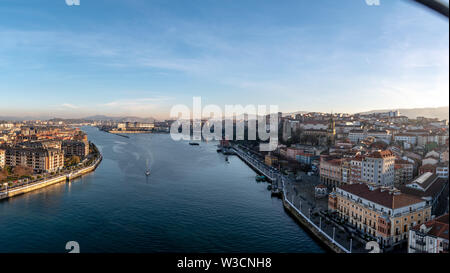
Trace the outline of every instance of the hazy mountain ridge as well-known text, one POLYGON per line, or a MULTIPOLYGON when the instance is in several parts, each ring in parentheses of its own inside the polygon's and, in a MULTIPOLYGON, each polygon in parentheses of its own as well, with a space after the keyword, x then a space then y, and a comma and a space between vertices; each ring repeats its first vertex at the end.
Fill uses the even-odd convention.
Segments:
MULTIPOLYGON (((442 107, 414 108, 392 109, 377 110, 373 110, 364 112, 357 113, 362 114, 381 113, 395 110, 399 110, 401 115, 407 116, 409 118, 414 119, 420 116, 431 118, 437 118, 441 120, 445 119, 449 120, 449 106, 442 107)), ((128 116, 118 117, 102 115, 94 115, 81 118, 73 118, 79 120, 86 120, 93 121, 108 120, 118 122, 137 122, 150 123, 158 120, 152 117, 145 118, 133 116, 128 116)), ((26 116, 22 117, 12 116, 0 116, 0 121, 4 120, 9 121, 40 120, 70 120, 70 118, 46 118, 35 116, 26 116)), ((309 111, 295 111, 297 112, 285 113, 282 116, 310 113, 309 111)))
POLYGON ((104 120, 109 120, 117 122, 140 122, 144 123, 148 122, 151 123, 156 121, 156 119, 152 117, 146 118, 137 117, 133 116, 119 117, 108 116, 102 115, 97 115, 93 116, 89 116, 82 119, 87 120, 91 120, 95 121, 104 120))
POLYGON ((406 116, 409 118, 414 119, 420 116, 430 118, 437 118, 441 120, 445 119, 449 120, 449 106, 444 106, 446 107, 424 108, 414 108, 394 109, 374 110, 358 113, 360 114, 364 114, 381 113, 390 111, 395 110, 399 110, 400 114, 401 115, 406 116))

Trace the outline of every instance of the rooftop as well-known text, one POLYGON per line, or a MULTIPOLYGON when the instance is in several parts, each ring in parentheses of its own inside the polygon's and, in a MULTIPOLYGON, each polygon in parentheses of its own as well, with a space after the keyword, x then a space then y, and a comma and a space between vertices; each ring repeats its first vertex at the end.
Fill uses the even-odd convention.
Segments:
POLYGON ((436 175, 428 172, 411 182, 401 187, 400 190, 405 193, 419 197, 432 197, 433 199, 437 197, 441 191, 443 187, 447 184, 447 180, 443 178, 440 178, 436 175), (421 187, 419 188, 415 188, 414 185, 421 187))
MULTIPOLYGON (((429 221, 423 224, 429 229, 426 233, 433 236, 442 238, 449 239, 449 215, 448 213, 429 221)), ((422 225, 416 225, 416 226, 411 229, 418 231, 419 231, 422 225)))
POLYGON ((389 150, 385 150, 383 151, 375 151, 368 155, 368 157, 373 158, 382 158, 391 157, 395 155, 389 150))
POLYGON ((357 184, 348 184, 340 186, 339 188, 345 191, 353 194, 359 197, 370 201, 388 208, 394 209, 403 207, 423 202, 420 198, 412 195, 400 192, 395 193, 391 190, 382 188, 375 188, 371 189, 367 184, 359 183, 357 184))

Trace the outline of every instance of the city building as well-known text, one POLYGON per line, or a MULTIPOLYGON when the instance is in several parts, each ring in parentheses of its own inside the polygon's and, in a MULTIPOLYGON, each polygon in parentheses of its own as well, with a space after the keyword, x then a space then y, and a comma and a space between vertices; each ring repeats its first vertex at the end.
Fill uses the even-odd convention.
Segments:
POLYGON ((277 157, 272 155, 266 155, 265 158, 265 164, 269 166, 277 166, 279 162, 277 157))
POLYGON ((418 175, 422 175, 426 173, 431 173, 435 174, 436 172, 436 165, 426 164, 427 165, 423 165, 419 167, 418 175))
POLYGON ((301 153, 296 155, 296 159, 299 163, 307 165, 311 165, 313 161, 319 158, 320 157, 313 155, 315 154, 307 153, 301 153))
POLYGON ((382 247, 392 246, 406 241, 411 227, 425 222, 431 219, 431 206, 427 205, 426 201, 411 195, 403 193, 393 188, 373 186, 361 183, 355 184, 348 184, 338 187, 329 195, 328 204, 329 210, 337 217, 343 220, 365 234, 377 240, 382 247))
POLYGON ((394 185, 397 187, 401 185, 405 184, 409 182, 413 179, 414 164, 408 161, 399 159, 395 160, 394 170, 395 174, 394 175, 394 185))
POLYGON ((361 166, 361 179, 363 182, 377 184, 375 185, 390 186, 394 186, 394 171, 395 157, 390 150, 385 150, 383 151, 375 151, 368 155, 364 156, 361 166))
POLYGON ((122 122, 117 124, 117 129, 121 131, 144 131, 151 130, 155 127, 154 123, 150 123, 132 122, 122 122))
POLYGON ((325 185, 321 184, 320 184, 316 186, 315 187, 315 197, 317 198, 321 198, 326 196, 327 194, 327 187, 325 185))
POLYGON ((401 191, 408 194, 413 195, 426 201, 428 205, 432 206, 432 211, 434 212, 436 208, 437 203, 439 199, 443 193, 448 183, 448 179, 440 178, 435 174, 428 172, 416 178, 411 182, 407 184, 400 187, 401 191))
POLYGON ((351 183, 351 159, 349 158, 345 158, 342 160, 341 167, 341 173, 342 177, 341 182, 344 183, 351 183))
POLYGON ((62 169, 64 166, 64 154, 61 150, 52 148, 48 149, 41 148, 21 147, 12 147, 6 149, 5 156, 5 165, 13 167, 18 166, 23 166, 31 168, 35 172, 39 173, 44 172, 53 172, 62 169))
POLYGON ((367 137, 372 137, 378 140, 384 141, 385 142, 389 144, 391 142, 392 138, 392 134, 387 130, 368 130, 366 136, 367 137))
POLYGON ((403 133, 404 134, 396 134, 394 137, 394 141, 397 142, 404 143, 408 143, 414 146, 417 144, 417 137, 416 135, 403 133))
POLYGON ((422 161, 422 165, 436 165, 439 161, 439 157, 431 156, 429 156, 425 158, 422 161))
POLYGON ((48 139, 50 140, 39 140, 26 142, 20 143, 20 146, 24 146, 34 148, 40 148, 47 149, 51 148, 56 149, 61 149, 62 141, 60 140, 48 139))
POLYGON ((357 143, 366 138, 366 134, 365 134, 364 130, 354 129, 356 130, 351 130, 348 135, 349 140, 353 143, 357 143))
POLYGON ((447 150, 445 151, 443 151, 440 155, 440 161, 443 162, 449 162, 449 151, 447 150))
POLYGON ((86 157, 89 153, 89 143, 87 140, 83 141, 71 140, 67 140, 62 142, 62 147, 61 147, 64 152, 65 157, 77 156, 81 158, 82 159, 86 157))
POLYGON ((304 153, 304 149, 293 147, 290 147, 286 148, 286 156, 288 159, 295 160, 297 159, 296 156, 304 153))
POLYGON ((341 165, 343 160, 342 159, 331 156, 321 156, 320 159, 320 181, 324 184, 331 188, 336 187, 341 185, 342 179, 342 172, 341 165))
POLYGON ((362 171, 362 163, 364 158, 361 156, 356 156, 350 160, 350 183, 358 183, 362 182, 361 169, 362 171))
POLYGON ((426 221, 425 223, 419 224, 410 229, 409 233, 408 248, 408 253, 448 253, 449 241, 449 213, 446 214, 432 220, 426 221))
POLYGON ((3 169, 5 166, 5 155, 6 151, 4 149, 0 149, 0 169, 3 169))
POLYGON ((449 177, 449 167, 448 162, 441 162, 443 163, 438 163, 436 166, 436 170, 435 172, 437 176, 441 178, 445 178, 448 179, 449 177))

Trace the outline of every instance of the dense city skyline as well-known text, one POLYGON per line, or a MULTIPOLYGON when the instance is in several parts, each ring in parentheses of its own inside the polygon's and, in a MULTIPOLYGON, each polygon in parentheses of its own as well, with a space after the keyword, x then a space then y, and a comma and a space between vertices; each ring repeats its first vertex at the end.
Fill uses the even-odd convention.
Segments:
POLYGON ((186 2, 144 1, 83 1, 80 6, 67 6, 63 0, 34 3, 23 1, 4 1, 0 10, 0 94, 9 100, 0 100, 0 116, 82 117, 92 115, 132 116, 166 118, 172 106, 179 103, 191 105, 193 96, 201 96, 206 104, 266 104, 278 104, 281 112, 310 111, 353 113, 381 109, 436 107, 448 105, 449 41, 448 21, 410 1, 381 1, 380 6, 368 6, 363 0, 310 2, 291 1, 281 4, 270 1, 194 1, 186 2))

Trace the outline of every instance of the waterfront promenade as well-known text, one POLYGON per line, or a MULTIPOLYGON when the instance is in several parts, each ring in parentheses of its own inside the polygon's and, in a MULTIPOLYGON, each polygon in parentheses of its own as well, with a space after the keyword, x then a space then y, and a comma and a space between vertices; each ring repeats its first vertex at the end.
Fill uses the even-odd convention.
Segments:
POLYGON ((297 188, 298 184, 303 182, 297 182, 282 173, 278 170, 265 164, 262 159, 248 150, 243 150, 246 148, 234 145, 233 147, 239 158, 240 158, 258 173, 266 176, 272 183, 278 183, 281 190, 281 196, 285 209, 291 213, 300 223, 304 227, 312 234, 325 245, 334 252, 341 253, 368 253, 364 245, 342 227, 334 223, 321 214, 321 208, 316 205, 316 200, 298 191, 297 188))
POLYGON ((52 176, 45 177, 40 179, 28 182, 21 183, 20 185, 8 186, 7 182, 5 185, 1 185, 0 196, 0 200, 5 199, 22 194, 43 188, 55 184, 72 180, 95 170, 102 160, 101 154, 94 158, 91 164, 87 166, 81 167, 74 170, 67 170, 52 176))

